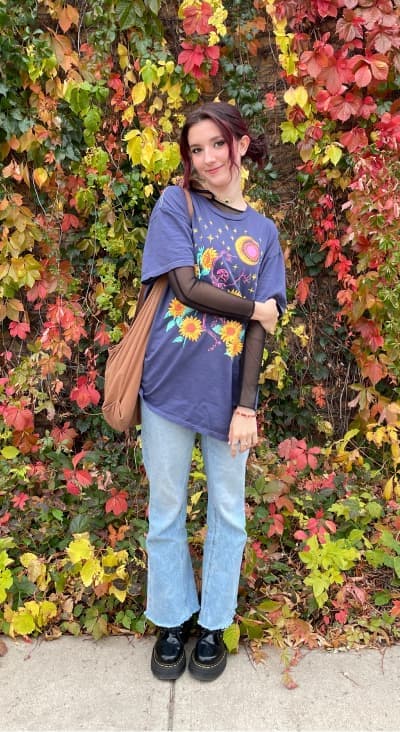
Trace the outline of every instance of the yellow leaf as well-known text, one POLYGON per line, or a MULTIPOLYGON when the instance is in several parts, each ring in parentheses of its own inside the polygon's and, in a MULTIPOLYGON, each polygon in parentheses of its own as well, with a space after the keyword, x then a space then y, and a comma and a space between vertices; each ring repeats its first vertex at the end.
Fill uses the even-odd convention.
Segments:
POLYGON ((134 105, 129 105, 123 113, 122 118, 123 121, 128 121, 126 122, 131 123, 135 115, 134 105))
POLYGON ((383 491, 383 498, 388 501, 392 499, 393 495, 393 476, 391 476, 387 481, 384 486, 383 491))
POLYGON ((35 141, 35 136, 33 132, 32 128, 25 132, 19 139, 19 148, 20 152, 24 152, 28 150, 32 145, 35 141))
POLYGON ((338 145, 334 144, 329 144, 325 149, 325 154, 322 161, 325 164, 329 162, 336 166, 339 161, 343 155, 342 150, 338 145))
POLYGON ((117 49, 117 51, 119 59, 119 63, 122 70, 123 70, 127 67, 129 63, 129 59, 128 50, 124 45, 119 43, 117 49))
POLYGON ((11 635, 14 635, 14 632, 20 635, 30 635, 35 629, 35 623, 33 618, 29 611, 21 609, 14 613, 11 622, 10 627, 10 631, 11 635))
POLYGON ((39 604, 39 613, 38 620, 39 628, 41 629, 47 625, 49 620, 57 615, 57 606, 53 602, 45 600, 39 604))
POLYGON ((109 594, 113 595, 122 603, 124 602, 126 598, 127 592, 126 590, 120 590, 117 588, 112 584, 111 583, 109 590, 109 594))
POLYGON ((172 123, 165 116, 161 118, 160 118, 159 122, 160 126, 163 131, 164 132, 168 134, 172 133, 173 129, 172 123))
POLYGON ((286 121, 281 123, 280 128, 281 126, 281 134, 282 142, 287 143, 285 142, 296 143, 299 138, 301 138, 301 135, 298 130, 291 121, 286 121))
POLYGON ((34 169, 33 176, 34 181, 37 186, 41 189, 48 179, 48 175, 47 171, 43 168, 39 167, 39 168, 34 169))
POLYGON ((287 104, 292 107, 297 106, 304 110, 308 103, 308 94, 306 88, 303 86, 299 86, 297 87, 291 87, 286 91, 284 95, 284 99, 287 104))
POLYGON ((141 151, 141 143, 140 132, 137 130, 131 130, 126 134, 124 138, 127 142, 127 152, 133 164, 136 165, 140 163, 141 151))
POLYGON ((141 81, 136 84, 132 89, 131 96, 132 96, 132 100, 135 105, 141 104, 146 98, 147 90, 145 83, 141 81))
POLYGON ((115 567, 122 563, 123 565, 128 559, 128 554, 126 550, 121 550, 117 552, 113 551, 112 549, 108 549, 106 555, 102 559, 102 566, 109 568, 115 567))
POLYGON ((94 549, 89 540, 89 534, 87 533, 73 535, 76 537, 68 546, 66 551, 69 558, 73 564, 76 564, 83 560, 91 559, 94 555, 94 549))
POLYGON ((145 168, 150 168, 154 158, 156 157, 156 151, 152 143, 148 142, 144 146, 142 150, 141 159, 142 163, 145 168))
POLYGON ((97 559, 92 558, 85 562, 85 563, 80 571, 80 575, 83 583, 86 588, 93 583, 94 578, 98 577, 102 572, 100 564, 97 559))
POLYGON ((162 97, 156 96, 153 100, 152 104, 150 108, 150 113, 152 114, 156 111, 161 111, 163 108, 163 102, 161 98, 162 97))

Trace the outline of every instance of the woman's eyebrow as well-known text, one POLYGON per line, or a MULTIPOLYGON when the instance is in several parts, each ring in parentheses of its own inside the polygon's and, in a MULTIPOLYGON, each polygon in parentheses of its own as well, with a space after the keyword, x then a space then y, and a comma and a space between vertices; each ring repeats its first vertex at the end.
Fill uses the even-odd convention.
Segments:
MULTIPOLYGON (((217 141, 223 139, 223 136, 221 135, 217 135, 209 139, 209 142, 212 142, 217 141)), ((195 142, 189 145, 190 148, 197 147, 201 147, 204 142, 202 143, 198 143, 195 142)))

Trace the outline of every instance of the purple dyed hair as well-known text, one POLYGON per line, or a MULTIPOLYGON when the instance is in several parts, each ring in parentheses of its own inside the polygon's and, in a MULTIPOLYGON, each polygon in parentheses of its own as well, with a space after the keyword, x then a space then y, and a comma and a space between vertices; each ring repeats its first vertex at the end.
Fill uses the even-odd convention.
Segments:
POLYGON ((235 165, 234 148, 234 139, 239 140, 245 135, 249 137, 250 142, 244 157, 248 157, 261 167, 268 156, 268 150, 265 135, 254 136, 249 130, 237 107, 224 102, 208 102, 191 112, 188 116, 181 132, 180 143, 180 150, 184 171, 183 186, 189 187, 192 176, 192 162, 188 139, 189 130, 194 125, 206 119, 213 121, 218 127, 224 140, 228 146, 231 165, 235 165))

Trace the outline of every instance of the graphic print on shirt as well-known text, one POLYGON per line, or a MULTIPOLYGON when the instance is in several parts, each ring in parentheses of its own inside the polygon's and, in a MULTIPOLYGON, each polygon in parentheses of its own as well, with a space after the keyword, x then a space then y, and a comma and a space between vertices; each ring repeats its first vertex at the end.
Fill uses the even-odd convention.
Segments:
MULTIPOLYGON (((257 275, 253 269, 259 264, 261 253, 260 245, 248 234, 241 232, 239 237, 237 230, 229 227, 215 229, 211 220, 207 224, 199 217, 199 228, 193 228, 195 256, 195 277, 212 283, 212 285, 239 297, 254 299, 257 280, 257 275)), ((208 351, 222 346, 226 356, 232 359, 240 355, 243 349, 245 330, 241 322, 205 314, 186 306, 174 297, 170 302, 164 317, 167 321, 166 330, 174 336, 172 342, 183 346, 191 342, 196 342, 201 338, 208 338, 208 351)))

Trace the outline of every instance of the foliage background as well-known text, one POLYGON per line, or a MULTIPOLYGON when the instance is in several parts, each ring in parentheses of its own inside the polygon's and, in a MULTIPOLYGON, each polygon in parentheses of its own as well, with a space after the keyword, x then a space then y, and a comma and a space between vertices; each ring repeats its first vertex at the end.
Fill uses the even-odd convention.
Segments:
MULTIPOLYGON (((267 133, 272 157, 263 171, 248 169, 248 199, 278 223, 288 271, 289 307, 275 338, 267 341, 260 385, 260 444, 249 460, 247 510, 249 539, 243 566, 237 622, 225 635, 232 650, 241 632, 258 647, 265 641, 283 646, 335 646, 393 642, 399 635, 400 592, 399 435, 399 239, 400 43, 398 3, 387 0, 204 1, 102 0, 97 3, 25 0, 18 5, 0 0, 0 217, 2 225, 0 256, 1 377, 0 382, 0 631, 13 635, 91 632, 96 638, 108 633, 151 631, 143 616, 145 585, 146 481, 141 462, 140 432, 118 436, 103 421, 100 408, 106 349, 122 337, 135 310, 142 250, 149 213, 162 188, 180 174, 176 140, 186 111, 199 101, 218 98, 237 103, 253 129, 267 133)), ((199 582, 206 485, 201 454, 195 449, 188 502, 188 531, 199 582)))

